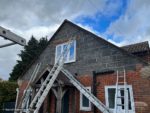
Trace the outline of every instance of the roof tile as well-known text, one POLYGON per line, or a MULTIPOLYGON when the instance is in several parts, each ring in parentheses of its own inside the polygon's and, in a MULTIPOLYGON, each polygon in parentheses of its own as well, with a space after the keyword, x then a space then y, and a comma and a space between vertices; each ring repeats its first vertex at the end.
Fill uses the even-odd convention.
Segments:
POLYGON ((137 43, 129 45, 123 46, 121 48, 129 52, 130 53, 135 53, 147 51, 150 51, 150 50, 149 46, 148 41, 144 41, 146 42, 137 43))

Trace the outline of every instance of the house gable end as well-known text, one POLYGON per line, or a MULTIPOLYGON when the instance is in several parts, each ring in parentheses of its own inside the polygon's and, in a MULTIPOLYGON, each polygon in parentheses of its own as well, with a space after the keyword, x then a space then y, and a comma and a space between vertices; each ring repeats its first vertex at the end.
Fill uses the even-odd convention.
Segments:
POLYGON ((105 69, 111 69, 115 70, 124 68, 135 68, 136 63, 137 64, 141 64, 146 65, 146 63, 140 59, 128 53, 122 49, 101 38, 90 32, 72 23, 67 20, 66 19, 50 40, 48 45, 38 58, 34 62, 26 72, 21 78, 22 79, 28 80, 30 77, 37 63, 41 63, 41 67, 39 71, 39 73, 44 69, 47 64, 53 65, 55 60, 55 50, 57 45, 65 42, 69 40, 70 38, 75 37, 77 42, 76 49, 76 61, 73 63, 65 64, 64 67, 69 70, 72 74, 82 75, 87 74, 92 74, 92 71, 97 71, 105 69))

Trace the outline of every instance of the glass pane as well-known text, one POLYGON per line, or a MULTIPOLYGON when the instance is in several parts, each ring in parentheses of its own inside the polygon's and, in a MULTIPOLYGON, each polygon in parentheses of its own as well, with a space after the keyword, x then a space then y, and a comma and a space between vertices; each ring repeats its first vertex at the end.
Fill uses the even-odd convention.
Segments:
POLYGON ((75 45, 74 47, 75 43, 74 45, 75 42, 72 42, 71 45, 70 49, 69 60, 74 60, 75 54, 74 56, 75 45))
POLYGON ((109 108, 113 108, 112 109, 114 108, 115 100, 115 88, 109 88, 108 91, 108 98, 109 104, 109 108))
POLYGON ((83 107, 89 107, 89 101, 83 94, 82 97, 83 95, 82 100, 83 98, 82 103, 83 107))
MULTIPOLYGON (((131 101, 130 97, 131 99, 130 94, 129 88, 127 88, 128 92, 128 101, 129 99, 128 105, 128 109, 131 110, 131 101)), ((121 96, 124 96, 124 92, 125 91, 121 90, 121 96)), ((121 99, 121 104, 124 104, 124 98, 121 99)), ((122 106, 122 109, 124 109, 124 106, 122 106)))
MULTIPOLYGON (((122 97, 124 97, 124 90, 120 90, 120 93, 122 97)), ((124 104, 124 99, 125 98, 121 98, 121 104, 125 105, 124 104)), ((124 109, 124 106, 122 106, 122 109, 124 109)), ((123 87, 122 89, 124 89, 123 87)))
MULTIPOLYGON (((64 44, 63 47, 63 51, 66 51, 67 49, 67 44, 64 44)), ((67 57, 68 55, 66 53, 64 57, 65 61, 66 63, 67 61, 67 57)))
POLYGON ((128 96, 129 104, 129 110, 133 109, 132 108, 131 105, 131 101, 130 92, 129 88, 127 88, 128 92, 128 96))
POLYGON ((60 58, 61 52, 61 44, 60 46, 56 46, 56 60, 58 60, 59 56, 60 58))

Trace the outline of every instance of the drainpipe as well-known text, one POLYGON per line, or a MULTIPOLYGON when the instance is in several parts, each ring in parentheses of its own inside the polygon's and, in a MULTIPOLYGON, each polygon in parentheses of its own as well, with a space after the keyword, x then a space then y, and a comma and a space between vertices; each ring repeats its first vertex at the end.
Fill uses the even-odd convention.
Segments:
MULTIPOLYGON (((93 71, 93 81, 92 85, 93 89, 93 94, 96 98, 96 92, 97 94, 96 89, 97 89, 96 86, 96 73, 97 72, 93 71)), ((96 108, 97 107, 93 106, 93 113, 96 113, 96 108)))

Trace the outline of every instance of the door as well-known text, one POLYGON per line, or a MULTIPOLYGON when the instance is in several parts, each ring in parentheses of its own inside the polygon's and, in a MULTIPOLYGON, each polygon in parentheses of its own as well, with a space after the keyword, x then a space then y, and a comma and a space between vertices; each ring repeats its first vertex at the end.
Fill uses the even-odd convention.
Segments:
POLYGON ((67 91, 64 95, 62 99, 62 113, 69 113, 69 90, 67 90, 67 91))

